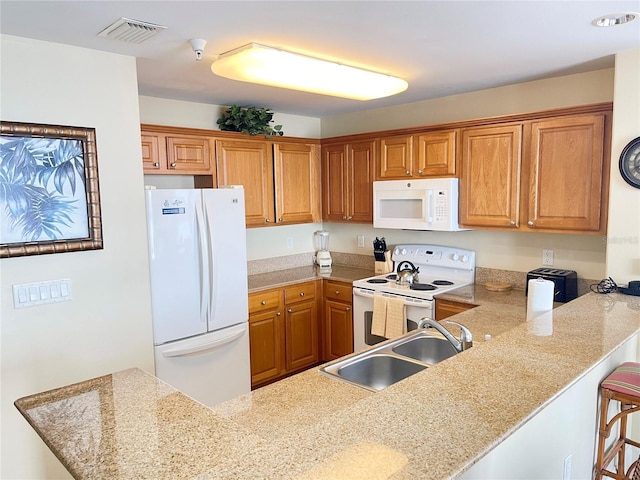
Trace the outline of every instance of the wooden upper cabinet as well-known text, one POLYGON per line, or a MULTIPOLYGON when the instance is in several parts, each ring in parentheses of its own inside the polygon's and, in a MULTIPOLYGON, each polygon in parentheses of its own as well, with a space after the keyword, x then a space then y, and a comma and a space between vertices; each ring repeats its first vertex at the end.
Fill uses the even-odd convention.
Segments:
POLYGON ((526 226, 532 229, 586 231, 599 231, 604 228, 601 222, 603 179, 608 178, 603 148, 605 136, 605 114, 593 114, 551 119, 531 122, 531 141, 528 160, 528 213, 526 226))
POLYGON ((450 177, 456 175, 456 146, 457 138, 459 134, 458 130, 450 131, 436 131, 418 135, 416 136, 414 149, 415 155, 413 171, 413 176, 424 177, 450 177))
POLYGON ((379 139, 378 179, 403 179, 412 176, 413 160, 413 135, 406 135, 404 136, 395 136, 383 137, 379 139))
POLYGON ((462 156, 460 178, 459 223, 466 227, 488 226, 517 228, 519 223, 519 194, 522 139, 522 124, 513 124, 487 127, 462 129, 462 156))
POLYGON ((204 135, 195 135, 161 132, 142 129, 141 138, 143 168, 145 174, 173 174, 214 175, 212 159, 214 152, 214 143, 212 138, 204 135))
POLYGON ((282 224, 309 223, 320 220, 320 168, 319 145, 303 144, 293 144, 275 143, 273 147, 274 161, 274 176, 276 203, 275 216, 277 222, 282 224))
POLYGON ((373 184, 375 173, 375 140, 350 144, 348 143, 323 146, 322 182, 323 217, 324 221, 349 221, 365 223, 373 223, 373 217, 372 209, 373 203, 373 184))
POLYGON ((246 221, 247 226, 264 226, 275 222, 274 213, 274 196, 272 160, 270 146, 267 142, 257 141, 216 140, 216 162, 218 181, 218 186, 233 185, 244 185, 246 221))

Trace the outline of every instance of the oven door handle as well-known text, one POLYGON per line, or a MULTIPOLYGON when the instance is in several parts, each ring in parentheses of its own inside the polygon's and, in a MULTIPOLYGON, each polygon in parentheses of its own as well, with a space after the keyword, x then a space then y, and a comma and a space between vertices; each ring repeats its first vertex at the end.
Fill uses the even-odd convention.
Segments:
MULTIPOLYGON (((410 306, 426 308, 431 308, 433 300, 420 299, 413 297, 383 293, 381 294, 386 297, 403 298, 405 299, 405 306, 410 306)), ((364 288, 354 287, 353 290, 353 295, 356 296, 373 299, 375 292, 372 290, 364 288)))

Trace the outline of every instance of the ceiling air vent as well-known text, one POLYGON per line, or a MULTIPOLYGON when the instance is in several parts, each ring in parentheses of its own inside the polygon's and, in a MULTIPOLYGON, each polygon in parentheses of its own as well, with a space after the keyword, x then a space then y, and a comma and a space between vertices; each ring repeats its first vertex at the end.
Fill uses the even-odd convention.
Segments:
POLYGON ((97 36, 132 43, 141 43, 161 32, 168 27, 130 19, 122 17, 99 33, 97 36))

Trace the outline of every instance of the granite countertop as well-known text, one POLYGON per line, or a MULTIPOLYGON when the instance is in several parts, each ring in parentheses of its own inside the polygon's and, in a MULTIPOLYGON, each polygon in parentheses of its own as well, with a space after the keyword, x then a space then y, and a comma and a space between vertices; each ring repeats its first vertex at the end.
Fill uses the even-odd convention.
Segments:
MULTIPOLYGON (((333 479, 337 478, 442 479, 459 476, 612 352, 639 331, 640 297, 590 293, 553 310, 552 320, 545 319, 543 325, 524 320, 523 291, 510 294, 490 294, 494 300, 460 314, 455 318, 470 328, 477 340, 471 349, 376 393, 329 378, 314 368, 208 409, 137 368, 16 400, 16 406, 75 478, 91 479, 160 478, 211 479, 333 479)), ((480 290, 473 302, 482 301, 480 290)))
POLYGON ((248 288, 250 293, 272 288, 280 287, 291 284, 324 278, 351 283, 355 280, 369 277, 374 275, 374 270, 370 269, 336 265, 332 266, 331 271, 327 272, 321 272, 317 266, 313 265, 306 266, 271 272, 252 275, 248 276, 248 288))

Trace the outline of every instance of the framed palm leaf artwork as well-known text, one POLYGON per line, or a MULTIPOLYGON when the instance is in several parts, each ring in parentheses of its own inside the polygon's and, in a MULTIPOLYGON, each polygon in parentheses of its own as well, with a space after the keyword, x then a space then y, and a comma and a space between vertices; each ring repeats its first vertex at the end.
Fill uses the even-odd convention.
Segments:
POLYGON ((0 258, 97 249, 103 249, 95 129, 90 128, 46 125, 1 121, 0 126, 0 258))

